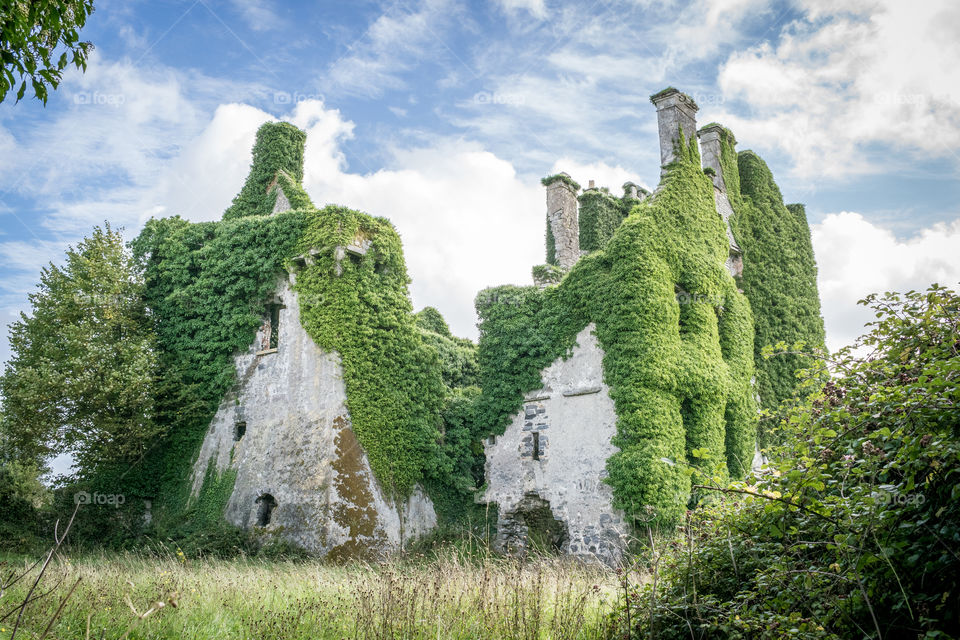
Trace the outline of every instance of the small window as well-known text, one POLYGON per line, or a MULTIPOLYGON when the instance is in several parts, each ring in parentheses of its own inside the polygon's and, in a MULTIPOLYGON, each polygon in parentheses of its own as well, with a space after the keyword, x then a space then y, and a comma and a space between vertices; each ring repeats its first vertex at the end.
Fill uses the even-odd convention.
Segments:
POLYGON ((540 443, 540 436, 539 432, 533 432, 533 451, 532 456, 533 460, 539 460, 541 452, 540 443))
POLYGON ((244 436, 246 431, 246 421, 237 421, 234 426, 234 441, 237 442, 241 440, 244 436))
POLYGON ((269 308, 270 315, 269 326, 269 349, 277 349, 279 341, 280 319, 280 311, 283 307, 278 304, 272 304, 269 308))
POLYGON ((488 440, 488 444, 492 446, 496 444, 496 436, 494 435, 490 435, 487 440, 488 440))
POLYGON ((277 502, 271 494, 263 494, 257 498, 256 503, 258 507, 257 510, 257 526, 264 527, 270 525, 273 510, 277 507, 277 502))

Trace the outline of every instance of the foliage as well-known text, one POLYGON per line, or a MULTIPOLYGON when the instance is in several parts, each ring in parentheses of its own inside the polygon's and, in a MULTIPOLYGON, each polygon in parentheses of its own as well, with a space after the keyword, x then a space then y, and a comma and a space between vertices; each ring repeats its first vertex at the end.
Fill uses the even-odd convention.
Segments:
POLYGON ((221 400, 236 380, 234 355, 249 348, 262 321, 266 302, 274 291, 286 261, 294 256, 305 224, 305 213, 294 211, 263 218, 243 217, 228 221, 192 224, 178 217, 149 221, 132 246, 145 275, 144 298, 152 313, 162 374, 157 400, 160 420, 169 427, 169 435, 158 441, 123 484, 148 496, 162 495, 170 517, 175 518, 186 505, 187 480, 199 445, 221 400))
POLYGON ((532 276, 535 283, 539 285, 548 284, 558 284, 563 278, 567 271, 566 269, 559 267, 554 264, 544 264, 542 265, 535 265, 532 269, 532 276))
POLYGON ((94 9, 93 0, 7 0, 0 8, 0 58, 2 65, 0 76, 0 103, 20 80, 16 96, 17 102, 24 97, 29 81, 35 97, 46 104, 49 90, 58 88, 63 72, 71 63, 78 69, 86 70, 87 57, 94 47, 90 42, 80 41, 79 32, 94 9))
POLYGON ((399 236, 388 221, 342 207, 330 206, 308 215, 306 228, 299 241, 300 253, 313 248, 323 248, 312 264, 298 273, 296 288, 301 298, 301 322, 318 347, 341 354, 352 427, 368 455, 371 467, 382 485, 396 497, 407 496, 426 471, 437 464, 440 434, 440 411, 446 394, 436 350, 426 346, 418 329, 408 294, 408 279, 399 236), (346 254, 341 248, 362 240, 370 243, 365 255, 346 254))
POLYGON ((784 206, 782 196, 766 164, 752 151, 734 153, 732 136, 723 129, 721 165, 734 213, 730 220, 731 229, 743 253, 743 274, 740 284, 752 307, 756 319, 755 358, 757 370, 756 386, 763 408, 774 409, 784 400, 793 396, 797 384, 796 371, 810 366, 810 359, 799 353, 781 354, 774 358, 762 358, 762 348, 779 342, 802 343, 812 348, 824 348, 824 330, 816 281, 817 273, 806 216, 802 205, 784 206))
POLYGON ((0 466, 0 513, 4 514, 0 520, 0 550, 26 549, 36 545, 38 541, 38 511, 47 501, 49 492, 38 479, 38 470, 35 466, 14 461, 1 461, 0 466))
POLYGON ((479 387, 470 386, 454 389, 449 396, 442 411, 443 427, 438 461, 424 481, 424 486, 432 500, 441 526, 457 523, 458 528, 473 527, 481 531, 487 522, 483 507, 474 502, 475 491, 484 484, 485 455, 482 444, 483 430, 476 418, 477 401, 481 393, 479 387))
POLYGON ((679 140, 676 162, 672 164, 657 196, 636 206, 605 247, 581 259, 558 286, 545 289, 513 287, 490 288, 476 297, 481 334, 478 350, 483 391, 477 407, 477 420, 499 434, 522 403, 523 394, 540 386, 540 369, 571 350, 576 334, 590 323, 596 323, 596 333, 605 352, 604 371, 619 418, 614 443, 620 450, 606 463, 615 504, 635 520, 645 518, 650 507, 659 526, 678 522, 689 498, 690 465, 708 472, 742 476, 752 457, 755 429, 755 409, 748 384, 753 373, 752 322, 749 305, 723 267, 729 249, 723 223, 716 213, 711 182, 702 172, 695 140, 679 140))
POLYGON ((603 248, 626 217, 634 200, 614 198, 607 191, 596 189, 587 189, 579 197, 579 234, 580 250, 585 251, 593 251, 603 248))
POLYGON ((426 307, 415 315, 416 324, 420 330, 422 340, 437 352, 444 384, 451 389, 477 385, 479 380, 479 367, 476 354, 476 345, 470 340, 453 336, 441 314, 434 307, 426 307))
POLYGON ((548 186, 558 180, 563 182, 569 186, 575 191, 580 190, 580 185, 565 173, 559 173, 557 174, 550 175, 541 179, 541 184, 544 186, 548 186))
POLYGON ((638 590, 630 608, 638 630, 659 638, 947 638, 960 633, 960 296, 935 285, 923 293, 873 295, 862 301, 877 314, 866 335, 828 361, 810 359, 816 366, 806 373, 800 397, 783 406, 780 441, 790 443, 773 447, 767 470, 743 482, 720 488, 722 500, 693 512, 684 529, 652 556, 658 569, 655 585, 638 590), (828 365, 834 376, 824 384, 821 374, 828 365))
POLYGON ((272 214, 278 192, 272 188, 275 181, 282 187, 293 208, 314 208, 300 184, 303 178, 303 162, 306 134, 294 125, 282 122, 263 124, 257 133, 251 168, 243 188, 223 215, 224 221, 246 216, 262 216, 272 214))
POLYGON ((434 307, 427 306, 415 314, 416 323, 420 329, 437 334, 443 337, 449 338, 453 337, 448 325, 440 312, 434 307))
POLYGON ((0 381, 5 419, 5 437, 19 459, 38 464, 54 452, 71 451, 82 474, 88 474, 105 465, 135 461, 162 429, 154 419, 153 396, 155 390, 156 356, 153 333, 142 297, 143 282, 136 272, 121 234, 107 226, 95 230, 75 248, 68 248, 64 266, 50 265, 43 269, 37 291, 29 295, 33 315, 22 314, 10 327, 11 358, 0 381))

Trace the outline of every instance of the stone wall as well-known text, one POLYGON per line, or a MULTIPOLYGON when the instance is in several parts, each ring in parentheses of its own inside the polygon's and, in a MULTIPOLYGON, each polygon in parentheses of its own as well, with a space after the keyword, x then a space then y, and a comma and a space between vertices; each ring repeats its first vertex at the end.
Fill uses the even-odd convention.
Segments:
POLYGON ((556 360, 541 373, 542 389, 528 395, 523 407, 502 435, 485 443, 487 488, 482 500, 499 506, 497 547, 504 551, 523 552, 536 542, 536 533, 544 545, 581 558, 598 560, 614 567, 619 563, 626 540, 627 530, 622 514, 612 508, 612 489, 604 481, 606 460, 618 450, 610 442, 616 431, 616 414, 602 372, 603 352, 593 334, 594 325, 590 325, 577 335, 577 345, 569 358, 556 360), (544 507, 548 508, 553 521, 544 517, 544 507))
POLYGON ((554 240, 555 252, 555 265, 568 270, 581 258, 579 239, 578 202, 576 192, 570 184, 558 178, 546 186, 547 217, 554 240))
POLYGON ((665 173, 665 167, 676 159, 674 145, 682 131, 685 139, 690 142, 696 135, 696 114, 698 107, 690 97, 673 88, 669 88, 650 97, 657 110, 659 140, 661 156, 661 173, 665 173))
POLYGON ((192 474, 192 496, 199 495, 209 464, 219 474, 229 469, 236 470, 236 481, 225 511, 225 519, 234 525, 281 537, 310 551, 339 557, 377 555, 431 530, 437 523, 432 503, 419 488, 404 504, 393 504, 384 494, 373 475, 366 456, 351 428, 340 356, 320 350, 300 325, 298 299, 286 278, 279 285, 275 303, 282 305, 279 314, 279 337, 276 349, 269 349, 269 328, 266 324, 247 353, 235 357, 238 383, 222 402, 207 432, 192 474), (266 525, 257 522, 264 517, 264 503, 275 503, 266 525))

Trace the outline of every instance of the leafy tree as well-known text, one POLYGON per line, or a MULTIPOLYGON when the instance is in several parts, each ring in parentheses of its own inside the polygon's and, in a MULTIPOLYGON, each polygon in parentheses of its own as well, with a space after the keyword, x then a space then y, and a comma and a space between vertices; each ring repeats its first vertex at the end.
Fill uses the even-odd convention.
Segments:
POLYGON ((85 70, 88 56, 93 47, 90 42, 80 41, 79 32, 94 9, 93 0, 4 0, 0 6, 0 58, 2 65, 0 76, 0 102, 21 81, 15 97, 18 102, 24 96, 29 81, 36 98, 46 103, 49 88, 56 89, 68 64, 72 64, 77 68, 85 70))
POLYGON ((782 442, 789 443, 773 448, 769 467, 744 483, 715 487, 719 501, 692 513, 678 536, 651 556, 657 578, 632 594, 630 611, 634 629, 658 638, 943 638, 960 636, 960 295, 935 285, 927 291, 869 297, 861 302, 875 309, 876 321, 856 344, 810 370, 799 397, 781 415, 782 442), (822 373, 828 369, 834 375, 824 383, 822 373))
POLYGON ((66 252, 66 263, 61 267, 51 264, 43 270, 37 291, 29 295, 33 314, 24 314, 10 326, 10 340, 13 354, 0 381, 7 437, 19 460, 41 461, 56 451, 72 451, 82 475, 95 471, 100 464, 136 460, 159 430, 152 418, 155 365, 154 339, 141 293, 142 284, 119 232, 107 225, 66 252))

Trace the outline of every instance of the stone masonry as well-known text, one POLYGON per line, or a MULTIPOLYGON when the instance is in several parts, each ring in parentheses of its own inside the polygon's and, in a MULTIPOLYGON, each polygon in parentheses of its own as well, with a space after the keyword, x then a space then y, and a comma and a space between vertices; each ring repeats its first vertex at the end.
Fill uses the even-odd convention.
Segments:
POLYGON ((673 88, 669 88, 650 97, 657 110, 659 139, 661 156, 661 173, 665 173, 665 167, 675 160, 674 142, 678 139, 678 132, 682 131, 687 141, 693 139, 696 134, 696 114, 698 107, 690 97, 673 88))
POLYGON ((606 460, 618 450, 610 442, 616 431, 616 416, 602 372, 603 352, 590 325, 577 335, 577 344, 569 358, 557 360, 542 372, 542 388, 528 395, 520 412, 515 415, 503 434, 485 443, 487 487, 483 500, 499 506, 496 547, 504 551, 523 552, 538 537, 556 550, 588 560, 597 560, 614 567, 620 562, 627 535, 622 513, 612 508, 612 490, 604 481, 606 460))
POLYGON ((267 320, 249 351, 235 358, 238 381, 233 391, 224 398, 207 432, 192 473, 192 496, 197 498, 209 473, 218 476, 230 470, 237 474, 224 516, 231 524, 283 538, 310 551, 335 557, 381 555, 434 528, 437 518, 429 498, 418 488, 406 502, 396 504, 387 498, 374 477, 365 454, 351 428, 340 356, 320 350, 299 323, 299 299, 285 277, 279 284, 274 306, 279 306, 277 347, 270 348, 270 326, 267 320))
MULTIPOLYGON (((579 229, 578 214, 578 202, 576 190, 564 180, 557 178, 546 185, 546 193, 547 215, 555 246, 556 263, 560 268, 569 269, 580 259, 579 229)), ((566 173, 561 175, 568 177, 566 173)))
POLYGON ((713 124, 703 128, 697 133, 700 143, 702 166, 713 170, 713 176, 715 204, 718 212, 724 220, 730 248, 729 256, 725 266, 732 276, 741 276, 743 267, 742 252, 733 235, 729 220, 734 213, 728 197, 721 164, 721 126, 713 124))

